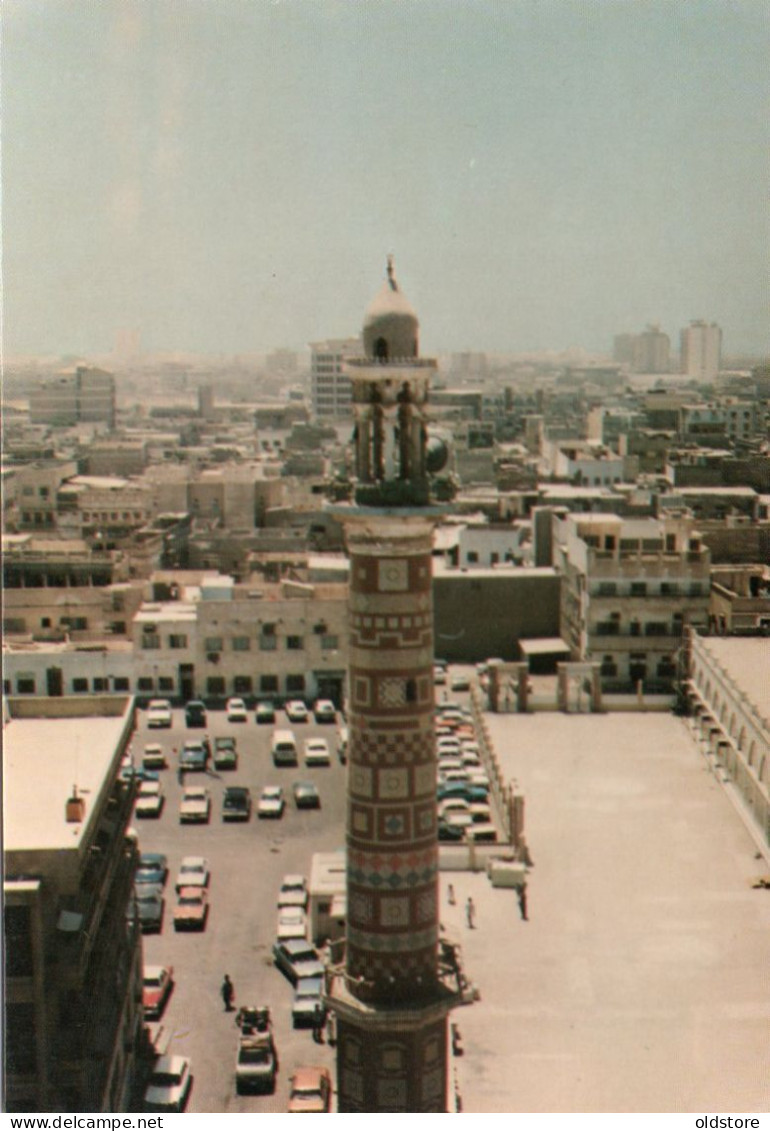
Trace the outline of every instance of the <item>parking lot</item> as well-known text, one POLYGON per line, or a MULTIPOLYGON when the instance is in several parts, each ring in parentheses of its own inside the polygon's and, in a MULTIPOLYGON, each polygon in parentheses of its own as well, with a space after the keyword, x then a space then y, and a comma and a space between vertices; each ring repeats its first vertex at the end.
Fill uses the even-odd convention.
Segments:
POLYGON ((224 711, 209 712, 205 729, 186 729, 183 710, 176 709, 171 729, 146 729, 146 712, 138 712, 132 755, 138 767, 146 743, 161 743, 169 764, 160 774, 165 803, 160 819, 134 819, 141 852, 162 852, 169 858, 165 913, 161 933, 144 935, 144 963, 173 966, 175 986, 161 1019, 151 1025, 158 1049, 191 1057, 194 1081, 187 1110, 191 1112, 286 1112, 290 1075, 297 1066, 318 1064, 333 1068, 333 1049, 315 1044, 310 1029, 291 1029, 292 986, 272 964, 271 953, 276 931, 278 889, 284 873, 309 874, 312 853, 344 848, 345 770, 337 755, 338 725, 288 722, 282 711, 277 713, 275 727, 294 729, 299 749, 299 766, 275 768, 269 751, 274 725, 256 725, 253 711, 244 723, 228 723, 224 711), (277 1085, 273 1096, 236 1095, 234 1071, 238 1035, 233 1012, 225 1012, 219 989, 226 972, 235 986, 235 1005, 267 1004, 272 1011, 279 1062, 277 1085), (206 785, 211 792, 212 810, 210 824, 179 824, 179 808, 183 787, 177 779, 177 759, 171 751, 180 751, 186 738, 199 739, 206 733, 212 742, 218 735, 236 736, 239 764, 235 770, 187 774, 186 785, 206 785), (176 932, 173 927, 174 881, 183 856, 203 855, 210 864, 210 913, 205 931, 176 932), (249 787, 256 809, 248 822, 222 822, 222 796, 229 784, 249 787), (257 819, 256 805, 260 789, 267 784, 283 785, 287 801, 282 819, 257 819), (305 767, 302 754, 305 738, 326 737, 332 754, 330 766, 305 767), (293 781, 314 781, 321 796, 321 809, 296 810, 291 791, 293 781))

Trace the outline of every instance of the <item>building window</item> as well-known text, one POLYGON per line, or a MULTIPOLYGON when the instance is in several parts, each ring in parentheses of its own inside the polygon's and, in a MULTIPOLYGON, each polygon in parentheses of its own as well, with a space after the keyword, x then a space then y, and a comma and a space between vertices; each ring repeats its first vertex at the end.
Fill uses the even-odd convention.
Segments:
POLYGON ((171 634, 168 639, 170 649, 184 649, 187 647, 188 641, 187 635, 183 634, 171 634))
POLYGON ((702 583, 698 582, 694 582, 690 584, 689 595, 692 596, 703 596, 703 587, 702 583))
POLYGON ((278 691, 278 677, 273 675, 262 675, 260 678, 260 691, 266 693, 274 693, 278 691))
POLYGON ((679 585, 675 582, 661 582, 661 596, 675 596, 679 594, 679 585))
POLYGON ((158 682, 159 691, 173 692, 175 689, 174 679, 167 676, 160 676, 158 682))
POLYGON ((12 977, 27 977, 32 975, 34 971, 31 924, 31 911, 29 906, 6 904, 4 911, 5 954, 6 974, 12 977))
POLYGON ((251 642, 249 636, 235 636, 232 641, 232 645, 233 651, 244 652, 250 650, 251 642))
POLYGON ((147 633, 143 635, 141 643, 142 648, 146 650, 159 649, 161 645, 160 635, 147 633))
POLYGON ((252 677, 247 675, 237 675, 234 677, 233 686, 234 692, 238 694, 250 694, 252 691, 252 677))
POLYGON ((208 677, 206 682, 207 690, 207 694, 211 696, 225 696, 225 680, 223 677, 215 676, 208 677))
POLYGON ((617 584, 614 582, 600 582, 598 589, 598 596, 615 596, 617 593, 617 584))
POLYGON ((322 650, 336 650, 339 646, 339 637, 335 634, 324 634, 321 639, 321 646, 322 650))
POLYGON ((36 689, 35 680, 34 676, 30 674, 25 673, 17 675, 17 680, 16 682, 18 694, 34 694, 36 689))
POLYGON ((277 637, 274 635, 264 634, 259 637, 259 647, 261 651, 271 651, 276 650, 277 642, 277 637))
POLYGON ((109 680, 105 677, 94 677, 93 681, 93 692, 103 692, 109 690, 109 680))
POLYGON ((37 1044, 35 1024, 35 1007, 33 1002, 6 1002, 5 1030, 6 1040, 6 1069, 9 1074, 31 1075, 35 1073, 37 1068, 37 1044))
POLYGON ((78 677, 72 679, 72 687, 73 693, 87 693, 89 689, 88 686, 88 681, 86 678, 78 677))
POLYGON ((143 676, 138 678, 137 683, 137 688, 139 692, 152 691, 154 688, 154 680, 150 677, 143 676))
POLYGON ((113 681, 114 691, 130 691, 130 680, 126 677, 114 677, 113 681))
POLYGON ((471 551, 466 554, 466 560, 468 564, 477 564, 479 560, 478 552, 471 551))
POLYGON ((51 628, 51 617, 42 617, 41 620, 41 628, 51 628))
POLYGON ((305 688, 305 676, 302 674, 286 675, 286 687, 287 693, 294 692, 304 692, 305 688))
POLYGON ((633 597, 643 597, 647 595, 647 582, 632 582, 630 588, 630 595, 633 597))
POLYGON ((207 653, 220 652, 223 650, 223 639, 220 637, 209 637, 204 639, 204 649, 207 653))
POLYGON ((288 650, 302 650, 303 646, 303 637, 296 635, 288 635, 286 641, 286 646, 288 650))

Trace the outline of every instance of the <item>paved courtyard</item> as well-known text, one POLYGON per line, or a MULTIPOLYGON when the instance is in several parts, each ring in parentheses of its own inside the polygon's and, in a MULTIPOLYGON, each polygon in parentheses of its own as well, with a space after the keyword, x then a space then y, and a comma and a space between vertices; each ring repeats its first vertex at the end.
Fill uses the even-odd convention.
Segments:
POLYGON ((521 921, 514 891, 491 888, 483 873, 452 875, 457 904, 446 906, 447 879, 442 880, 442 922, 463 943, 466 972, 481 991, 481 1001, 452 1014, 462 1036, 464 1055, 453 1059, 452 1069, 465 1112, 764 1112, 770 1108, 770 892, 751 889, 751 880, 768 869, 735 811, 698 752, 684 721, 667 714, 549 715, 489 716, 492 734, 506 774, 517 779, 526 796, 526 829, 534 863, 528 890, 529 922, 521 921), (470 893, 477 907, 477 928, 467 929, 463 906, 470 893))

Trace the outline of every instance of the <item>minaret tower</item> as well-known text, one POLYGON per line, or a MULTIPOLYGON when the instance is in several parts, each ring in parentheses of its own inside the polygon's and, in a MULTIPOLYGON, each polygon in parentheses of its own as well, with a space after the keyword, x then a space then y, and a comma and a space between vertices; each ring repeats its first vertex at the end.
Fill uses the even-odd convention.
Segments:
POLYGON ((366 313, 363 331, 365 357, 348 361, 355 421, 355 490, 353 502, 333 508, 345 525, 350 562, 349 773, 347 791, 347 924, 345 964, 331 971, 326 1002, 336 1012, 338 1107, 340 1112, 447 1112, 447 1015, 457 996, 441 977, 439 961, 439 913, 431 555, 433 526, 444 508, 432 505, 429 484, 430 461, 425 414, 435 360, 418 358, 418 318, 400 290, 389 258, 386 281, 366 313))

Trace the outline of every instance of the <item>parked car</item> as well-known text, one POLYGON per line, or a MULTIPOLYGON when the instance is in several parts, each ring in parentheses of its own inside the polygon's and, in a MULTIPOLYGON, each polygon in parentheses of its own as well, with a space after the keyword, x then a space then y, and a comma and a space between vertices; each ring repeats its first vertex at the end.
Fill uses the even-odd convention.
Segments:
POLYGON ((210 874, 209 863, 205 858, 198 856, 186 856, 182 859, 175 883, 175 889, 178 893, 184 888, 207 888, 210 881, 210 874))
POLYGON ((437 825, 437 836, 439 841, 448 842, 457 842, 464 840, 464 829, 456 825, 451 824, 449 821, 439 818, 437 825))
POLYGON ((304 761, 307 766, 326 766, 331 764, 331 758, 328 743, 324 738, 312 738, 305 741, 304 748, 304 761))
POLYGON ((291 1113, 330 1113, 332 1089, 330 1071, 323 1067, 299 1067, 291 1077, 289 1100, 287 1111, 291 1113))
POLYGON ((279 908, 277 923, 276 936, 278 940, 283 941, 290 939, 305 939, 307 930, 307 919, 303 909, 295 906, 279 908))
POLYGON ((297 809, 320 808, 320 795, 317 788, 313 782, 297 782, 293 784, 293 792, 295 803, 297 809))
POLYGON ((303 700, 290 700, 285 705, 285 711, 288 718, 291 722, 307 722, 309 715, 308 709, 303 700))
POLYGON ((245 702, 242 698, 235 697, 228 699, 226 706, 226 714, 228 722, 246 723, 248 720, 248 714, 245 702))
POLYGON ((154 884, 165 885, 168 874, 168 863, 166 855, 158 853, 141 853, 138 866, 135 875, 135 882, 137 886, 145 884, 154 884))
POLYGON ((170 728, 172 725, 172 712, 169 700, 165 699, 154 699, 149 702, 147 712, 147 724, 148 728, 170 728))
POLYGON ((141 781, 135 804, 134 813, 137 818, 159 818, 162 812, 164 801, 163 791, 159 781, 141 781))
POLYGON ((207 724, 207 714, 205 704, 200 700, 190 700, 185 707, 185 722, 187 727, 205 727, 207 724))
POLYGON ((157 770, 164 769, 167 764, 166 757, 162 746, 157 743, 151 743, 144 746, 142 758, 142 768, 145 770, 157 770))
POLYGON ((145 1018, 152 1020, 159 1019, 162 1014, 173 987, 173 967, 154 965, 144 966, 142 990, 143 1009, 145 1018))
POLYGON ((135 887, 133 904, 130 909, 129 918, 135 914, 142 933, 159 933, 162 929, 164 906, 163 888, 161 884, 145 884, 135 887))
POLYGON ((206 738, 198 740, 188 740, 184 743, 179 760, 180 769, 186 772, 205 771, 210 755, 210 746, 206 738))
POLYGON ((188 1058, 177 1055, 165 1055, 157 1060, 149 1079, 144 1098, 144 1106, 147 1111, 181 1112, 184 1108, 188 1098, 192 1082, 191 1063, 188 1058))
POLYGON ((450 690, 458 692, 465 692, 470 690, 470 680, 468 676, 460 673, 452 675, 450 682, 450 690))
POLYGON ((248 821, 251 815, 252 803, 250 791, 247 787, 237 786, 230 786, 225 789, 223 797, 222 816, 223 821, 248 821))
POLYGON ((257 724, 271 724, 275 722, 275 708, 273 703, 269 701, 264 701, 257 704, 255 714, 255 720, 257 724))
POLYGON ((324 965, 312 944, 303 939, 290 939, 285 941, 276 941, 272 950, 275 965, 288 977, 292 984, 296 985, 301 977, 323 977, 324 965))
POLYGON ((214 738, 213 764, 216 770, 233 770, 237 768, 238 760, 236 744, 236 739, 231 736, 222 736, 214 738))
POLYGON ((236 1058, 235 1075, 237 1092, 254 1091, 272 1092, 274 1090, 278 1061, 269 1008, 265 1006, 247 1006, 239 1008, 235 1018, 240 1030, 239 1043, 236 1058))
POLYGON ((236 1090, 239 1095, 245 1092, 263 1092, 270 1093, 274 1091, 277 1071, 276 1058, 272 1037, 264 1034, 242 1036, 239 1040, 236 1056, 235 1072, 236 1090))
POLYGON ((446 671, 442 668, 434 665, 433 678, 434 685, 445 685, 447 681, 446 671))
POLYGON ((211 807, 211 801, 209 790, 202 786, 188 786, 184 790, 179 809, 179 823, 208 823, 210 819, 211 807))
POLYGON ((293 906, 306 908, 308 901, 308 892, 306 878, 299 874, 286 874, 283 878, 278 897, 278 908, 293 906))
POLYGON ((334 724, 336 720, 336 710, 333 702, 328 699, 317 699, 313 708, 313 712, 315 720, 318 724, 327 723, 334 724))
POLYGON ((183 930, 201 930, 205 929, 209 912, 208 893, 204 887, 183 887, 178 893, 178 900, 173 913, 174 929, 178 931, 183 930))
POLYGON ((294 1028, 307 1027, 313 1025, 319 1008, 324 1008, 321 996, 323 987, 323 977, 302 977, 298 980, 292 1005, 292 1024, 294 1028))
POLYGON ((297 745, 293 730, 279 728, 272 733, 271 752, 273 762, 276 767, 297 765, 297 745))
POLYGON ((278 818, 282 817, 285 806, 284 792, 282 787, 269 785, 264 787, 261 791, 257 806, 257 814, 258 818, 278 818))

